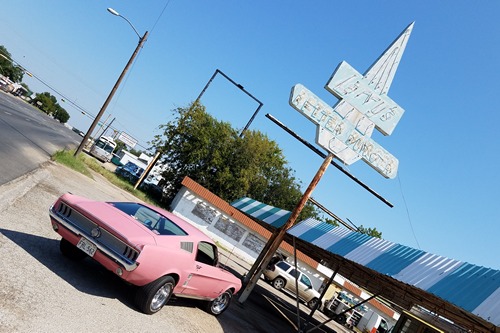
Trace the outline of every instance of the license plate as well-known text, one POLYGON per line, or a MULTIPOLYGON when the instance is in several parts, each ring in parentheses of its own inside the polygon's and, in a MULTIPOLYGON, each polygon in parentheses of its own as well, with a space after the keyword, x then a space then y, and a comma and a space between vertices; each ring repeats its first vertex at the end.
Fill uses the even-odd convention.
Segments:
POLYGON ((91 257, 93 257, 97 249, 96 245, 91 242, 85 238, 83 236, 79 241, 77 245, 77 248, 81 249, 84 252, 91 257))

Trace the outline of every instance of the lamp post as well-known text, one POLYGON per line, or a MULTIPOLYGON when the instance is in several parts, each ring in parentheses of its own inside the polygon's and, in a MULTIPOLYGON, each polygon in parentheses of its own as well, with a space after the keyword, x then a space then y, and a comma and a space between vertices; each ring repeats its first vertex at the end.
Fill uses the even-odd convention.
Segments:
POLYGON ((112 8, 107 8, 108 12, 116 16, 123 18, 133 29, 139 38, 139 42, 137 46, 118 79, 114 86, 100 110, 83 139, 76 151, 75 150, 74 156, 77 156, 82 150, 106 109, 109 104, 122 80, 129 68, 133 62, 139 51, 147 39, 148 31, 141 37, 135 28, 129 20, 125 17, 121 15, 112 8))

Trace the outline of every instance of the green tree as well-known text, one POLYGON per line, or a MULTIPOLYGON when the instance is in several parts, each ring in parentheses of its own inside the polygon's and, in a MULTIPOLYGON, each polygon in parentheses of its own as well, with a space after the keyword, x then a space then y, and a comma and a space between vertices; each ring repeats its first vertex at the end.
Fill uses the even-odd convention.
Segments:
POLYGON ((323 221, 328 224, 330 224, 336 227, 340 225, 339 224, 336 219, 329 218, 325 218, 323 221))
POLYGON ((70 116, 65 109, 60 106, 57 102, 56 98, 48 92, 42 93, 37 93, 35 97, 31 103, 36 106, 45 113, 52 116, 56 119, 58 119, 61 123, 65 123, 69 120, 70 116))
POLYGON ((132 148, 128 151, 132 154, 138 157, 141 155, 142 151, 141 150, 137 150, 132 148))
MULTIPOLYGON (((382 237, 382 232, 380 232, 374 228, 366 228, 362 225, 360 225, 357 231, 360 233, 368 235, 373 237, 380 238, 382 237)), ((339 222, 335 219, 329 218, 324 218, 323 221, 336 227, 339 226, 339 222)))
POLYGON ((45 93, 37 93, 35 97, 32 102, 33 104, 38 106, 40 110, 49 115, 55 112, 56 111, 57 99, 48 92, 43 92, 45 93))
POLYGON ((56 109, 54 113, 53 114, 54 118, 58 120, 62 123, 66 123, 69 120, 70 116, 65 109, 60 106, 58 105, 60 104, 56 104, 56 109))
POLYGON ((120 140, 116 139, 115 141, 117 144, 116 149, 115 147, 115 152, 120 152, 118 151, 124 150, 138 157, 143 153, 141 150, 136 150, 132 148, 129 148, 125 143, 120 140))
MULTIPOLYGON (((229 123, 216 120, 205 111, 205 107, 200 104, 192 104, 188 107, 173 110, 175 120, 159 126, 163 133, 155 137, 152 144, 155 148, 163 152, 162 161, 168 167, 163 176, 167 184, 165 203, 169 204, 180 188, 182 179, 188 176, 227 201, 231 201, 246 196, 283 209, 292 210, 302 196, 299 182, 295 179, 293 170, 288 167, 282 151, 274 141, 269 140, 267 136, 258 131, 246 131, 244 136, 240 138, 237 130, 233 129, 229 123)), ((318 217, 314 206, 308 204, 304 209, 299 220, 308 217, 318 217)))
POLYGON ((22 67, 14 65, 11 59, 11 55, 3 45, 0 45, 0 73, 5 76, 9 77, 12 81, 17 83, 21 82, 23 78, 24 70, 22 67))
POLYGON ((127 147, 125 143, 120 140, 115 140, 115 141, 117 145, 115 149, 116 152, 118 152, 122 150, 123 149, 127 150, 126 149, 127 147))
POLYGON ((367 228, 362 225, 361 224, 358 228, 359 232, 373 237, 380 238, 382 237, 382 232, 379 231, 374 228, 367 228))

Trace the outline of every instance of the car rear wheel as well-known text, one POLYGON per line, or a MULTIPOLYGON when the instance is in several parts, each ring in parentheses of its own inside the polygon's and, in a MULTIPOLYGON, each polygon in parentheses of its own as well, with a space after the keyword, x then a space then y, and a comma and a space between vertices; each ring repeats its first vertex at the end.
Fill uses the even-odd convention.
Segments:
POLYGON ((281 290, 286 285, 286 281, 281 277, 276 277, 272 282, 273 287, 278 290, 281 290))
POLYGON ((167 303, 171 296, 173 292, 175 285, 175 280, 170 276, 165 276, 144 286, 139 288, 136 294, 136 303, 138 307, 143 313, 148 314, 153 314, 157 312, 167 303))
POLYGON ((87 256, 84 252, 79 249, 74 245, 67 240, 63 238, 62 238, 60 242, 60 250, 63 255, 68 258, 74 260, 81 260, 87 256))
POLYGON ((229 306, 231 301, 232 295, 233 295, 231 291, 227 290, 218 297, 212 301, 207 302, 206 308, 205 308, 207 312, 215 316, 217 316, 224 312, 229 306))
POLYGON ((338 323, 342 325, 346 324, 347 320, 347 318, 345 314, 341 314, 343 315, 335 315, 334 320, 338 323))

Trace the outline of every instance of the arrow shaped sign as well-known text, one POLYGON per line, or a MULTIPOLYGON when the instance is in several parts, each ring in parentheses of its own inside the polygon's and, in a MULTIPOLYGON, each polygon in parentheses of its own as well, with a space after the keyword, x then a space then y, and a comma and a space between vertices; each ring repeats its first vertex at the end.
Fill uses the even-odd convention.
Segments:
POLYGON ((400 35, 363 76, 345 62, 341 62, 324 88, 339 98, 339 102, 332 108, 302 85, 298 84, 292 88, 289 104, 317 125, 316 141, 321 146, 333 154, 344 163, 348 165, 362 159, 386 178, 396 178, 399 161, 391 154, 371 138, 374 127, 386 136, 391 134, 404 113, 404 109, 387 96, 388 91, 413 27, 413 22, 400 35))

